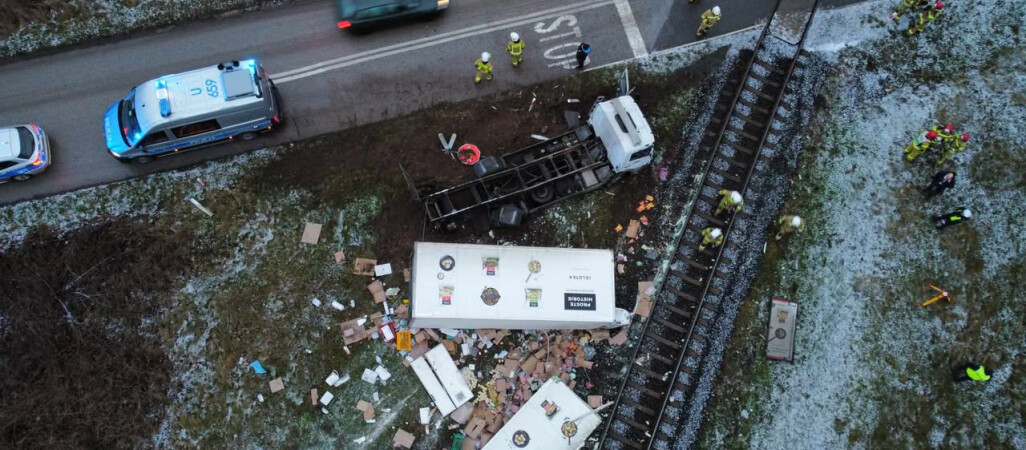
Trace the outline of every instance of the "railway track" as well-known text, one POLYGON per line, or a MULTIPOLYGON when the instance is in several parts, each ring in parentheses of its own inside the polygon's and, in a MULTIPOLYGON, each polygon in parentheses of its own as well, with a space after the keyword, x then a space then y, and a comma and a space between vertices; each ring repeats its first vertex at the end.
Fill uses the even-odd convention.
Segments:
POLYGON ((697 197, 687 212, 684 229, 674 247, 669 269, 653 297, 654 309, 643 326, 626 375, 623 379, 600 440, 600 449, 634 449, 671 448, 684 424, 690 423, 685 405, 693 396, 702 355, 707 345, 711 324, 717 313, 716 301, 723 293, 720 287, 728 283, 734 262, 725 253, 725 248, 736 247, 742 237, 732 235, 734 220, 732 213, 712 215, 719 202, 718 191, 725 189, 745 194, 763 149, 772 149, 780 130, 774 127, 775 119, 783 116, 794 106, 787 101, 791 77, 807 55, 802 48, 819 1, 816 0, 797 44, 788 43, 770 34, 771 22, 767 23, 743 70, 727 81, 699 149, 706 162, 697 197), (726 235, 722 246, 700 250, 702 230, 707 227, 720 227, 726 235))

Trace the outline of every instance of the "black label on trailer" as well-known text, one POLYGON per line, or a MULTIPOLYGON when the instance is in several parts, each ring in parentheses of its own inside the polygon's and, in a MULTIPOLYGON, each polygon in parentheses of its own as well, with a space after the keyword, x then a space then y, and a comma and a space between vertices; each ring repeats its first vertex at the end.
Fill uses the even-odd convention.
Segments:
POLYGON ((564 293, 564 310, 585 310, 596 311, 596 295, 588 293, 564 293))

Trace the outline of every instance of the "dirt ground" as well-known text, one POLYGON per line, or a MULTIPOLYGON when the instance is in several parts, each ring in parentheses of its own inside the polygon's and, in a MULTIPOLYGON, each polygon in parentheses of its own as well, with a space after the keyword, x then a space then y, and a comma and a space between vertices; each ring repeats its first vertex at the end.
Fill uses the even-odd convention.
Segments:
POLYGON ((154 433, 158 421, 155 413, 167 405, 171 363, 147 321, 168 305, 165 292, 180 283, 180 276, 192 270, 197 248, 185 231, 176 232, 129 218, 82 229, 61 237, 47 229, 38 229, 26 236, 24 247, 7 249, 0 260, 0 317, 0 366, 5 368, 0 384, 0 448, 133 448, 154 433))

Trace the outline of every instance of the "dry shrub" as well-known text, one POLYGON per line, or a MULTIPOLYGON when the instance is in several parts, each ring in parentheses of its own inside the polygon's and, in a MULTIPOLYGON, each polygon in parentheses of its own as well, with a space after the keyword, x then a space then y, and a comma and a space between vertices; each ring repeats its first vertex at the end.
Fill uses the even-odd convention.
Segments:
POLYGON ((71 11, 87 11, 88 7, 80 0, 0 0, 0 35, 9 34, 33 22, 48 21, 53 14, 60 14, 71 11))
POLYGON ((158 425, 168 396, 170 363, 154 332, 137 332, 144 318, 153 318, 168 296, 162 294, 175 285, 191 264, 191 236, 127 220, 117 220, 59 237, 47 229, 37 229, 26 236, 21 246, 7 249, 0 257, 0 365, 5 371, 0 380, 0 448, 120 448, 144 446, 158 425))

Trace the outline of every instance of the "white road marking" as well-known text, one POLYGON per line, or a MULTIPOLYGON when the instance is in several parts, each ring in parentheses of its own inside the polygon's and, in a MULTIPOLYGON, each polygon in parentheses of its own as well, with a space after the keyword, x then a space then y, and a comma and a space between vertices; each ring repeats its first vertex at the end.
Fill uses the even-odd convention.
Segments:
POLYGON ((579 27, 574 27, 573 29, 574 31, 569 32, 551 36, 549 36, 539 39, 539 42, 544 42, 552 40, 571 36, 575 36, 579 38, 581 37, 581 32, 579 27))
POLYGON ((642 58, 648 55, 648 52, 636 21, 629 4, 628 0, 615 0, 615 4, 622 23, 635 58, 642 58))
POLYGON ((614 4, 615 0, 601 0, 599 1, 584 1, 561 7, 549 9, 518 17, 479 25, 380 48, 310 65, 288 71, 272 74, 271 78, 278 84, 296 80, 368 61, 438 45, 465 38, 493 32, 497 30, 532 24, 542 19, 589 10, 614 4))

